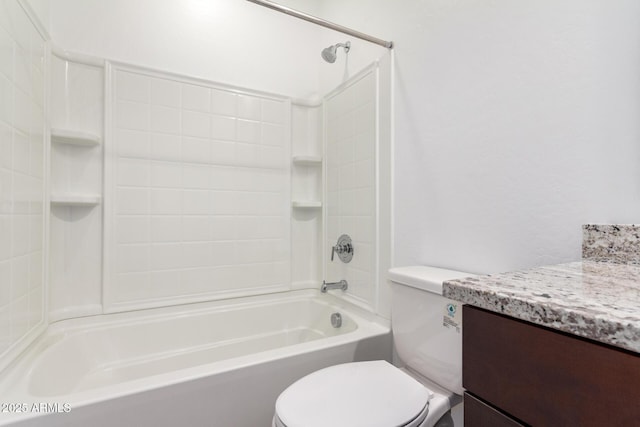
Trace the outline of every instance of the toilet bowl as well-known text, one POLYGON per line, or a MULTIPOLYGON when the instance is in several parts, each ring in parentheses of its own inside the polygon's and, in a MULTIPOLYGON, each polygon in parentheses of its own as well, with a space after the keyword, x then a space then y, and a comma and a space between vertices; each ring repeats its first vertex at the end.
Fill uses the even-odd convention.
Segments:
POLYGON ((389 274, 391 285, 391 315, 394 346, 402 369, 383 361, 355 362, 328 367, 305 376, 288 387, 277 399, 272 426, 277 427, 433 427, 454 426, 451 417, 446 415, 454 405, 462 401, 462 310, 459 303, 442 297, 442 283, 447 280, 471 276, 467 273, 425 266, 413 266, 390 269, 389 274))

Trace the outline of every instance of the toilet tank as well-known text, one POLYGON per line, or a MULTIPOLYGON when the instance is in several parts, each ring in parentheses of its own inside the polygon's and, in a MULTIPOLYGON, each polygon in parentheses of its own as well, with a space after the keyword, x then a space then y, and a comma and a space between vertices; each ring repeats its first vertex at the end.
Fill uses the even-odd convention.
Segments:
POLYGON ((462 304, 456 301, 444 298, 442 294, 442 283, 446 280, 472 276, 472 274, 426 266, 397 267, 389 270, 389 278, 392 284, 391 301, 391 311, 393 338, 396 352, 402 364, 433 382, 457 394, 462 394, 462 304))

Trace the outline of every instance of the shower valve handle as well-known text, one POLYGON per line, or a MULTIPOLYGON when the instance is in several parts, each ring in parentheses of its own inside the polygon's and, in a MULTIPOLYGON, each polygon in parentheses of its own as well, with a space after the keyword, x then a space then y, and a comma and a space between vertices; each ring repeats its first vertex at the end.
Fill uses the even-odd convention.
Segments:
POLYGON ((335 253, 338 253, 339 256, 344 253, 351 253, 353 250, 351 244, 344 244, 342 245, 337 245, 332 247, 331 262, 332 260, 333 262, 335 253))
POLYGON ((353 256, 354 251, 351 239, 348 235, 345 234, 340 236, 335 246, 332 246, 331 261, 333 261, 336 253, 342 262, 346 263, 350 262, 353 256))

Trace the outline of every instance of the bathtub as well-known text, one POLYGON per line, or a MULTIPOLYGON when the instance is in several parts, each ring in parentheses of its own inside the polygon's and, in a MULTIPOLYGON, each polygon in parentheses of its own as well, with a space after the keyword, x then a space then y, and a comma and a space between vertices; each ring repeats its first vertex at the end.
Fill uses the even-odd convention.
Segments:
POLYGON ((31 426, 177 426, 270 427, 275 400, 282 390, 298 378, 320 368, 343 362, 391 358, 391 336, 388 322, 335 297, 309 290, 245 298, 67 320, 55 323, 0 375, 0 425, 31 426), (342 327, 332 327, 330 316, 335 312, 342 313, 342 327))

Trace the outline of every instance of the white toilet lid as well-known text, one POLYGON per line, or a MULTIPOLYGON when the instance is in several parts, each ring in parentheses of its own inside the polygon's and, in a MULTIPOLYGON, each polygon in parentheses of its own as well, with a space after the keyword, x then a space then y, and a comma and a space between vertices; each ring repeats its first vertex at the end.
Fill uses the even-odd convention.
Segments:
POLYGON ((288 427, 376 427, 405 426, 425 411, 432 392, 410 376, 385 361, 374 361, 341 364, 320 370, 306 376, 289 386, 278 398, 276 404, 276 416, 288 427))

